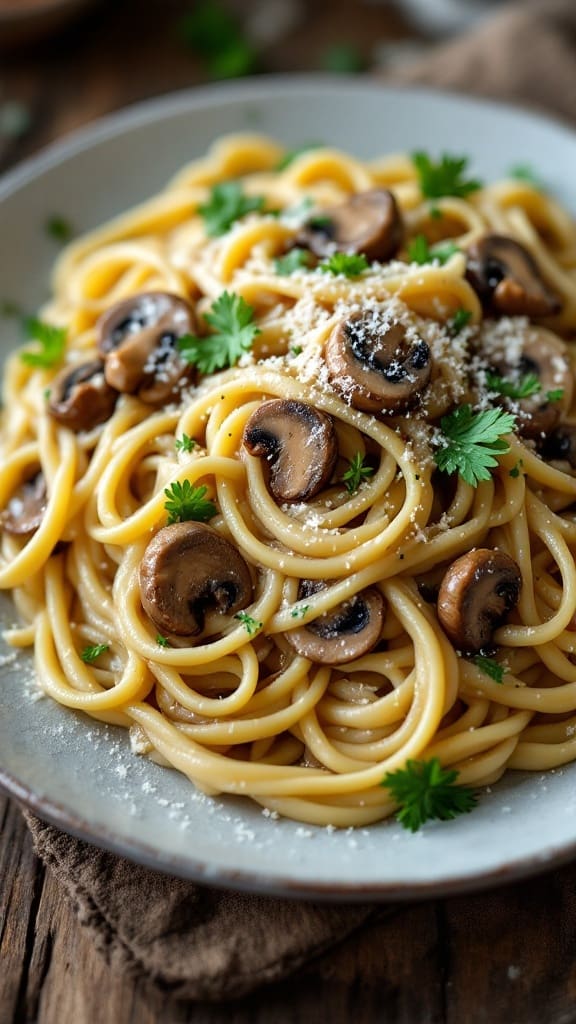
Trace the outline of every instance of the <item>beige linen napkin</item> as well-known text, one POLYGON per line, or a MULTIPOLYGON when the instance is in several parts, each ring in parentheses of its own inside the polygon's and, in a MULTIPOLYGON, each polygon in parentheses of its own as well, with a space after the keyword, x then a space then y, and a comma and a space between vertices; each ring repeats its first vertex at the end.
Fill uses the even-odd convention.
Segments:
MULTIPOLYGON (((158 874, 92 847, 28 816, 36 850, 60 881, 63 890, 74 902, 80 920, 111 964, 126 970, 147 975, 184 998, 225 999, 250 991, 265 982, 284 977, 312 957, 340 941, 362 925, 377 910, 367 906, 328 906, 223 892, 158 874)), ((542 2, 507 10, 468 36, 436 49, 423 62, 395 73, 395 82, 424 83, 513 100, 551 111, 576 121, 576 0, 542 2)))

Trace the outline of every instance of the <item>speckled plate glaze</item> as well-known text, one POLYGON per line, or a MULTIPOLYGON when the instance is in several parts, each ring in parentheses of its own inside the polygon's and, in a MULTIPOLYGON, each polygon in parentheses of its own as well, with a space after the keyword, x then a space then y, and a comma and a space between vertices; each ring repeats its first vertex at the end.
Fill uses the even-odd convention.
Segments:
MULTIPOLYGON (((31 657, 0 648, 0 784, 46 819, 79 836, 155 868, 210 884, 294 896, 356 900, 412 898, 479 888, 533 873, 576 855, 576 765, 544 775, 512 774, 484 795, 474 812, 448 823, 430 824, 414 837, 392 821, 357 831, 314 828, 265 816, 259 808, 237 798, 208 798, 198 793, 180 774, 131 755, 125 731, 106 727, 39 697, 31 657)), ((365 159, 389 151, 422 149, 470 154, 477 174, 494 180, 514 164, 533 163, 549 189, 564 203, 576 211, 576 136, 561 125, 509 108, 426 91, 386 89, 370 83, 310 76, 263 79, 195 90, 143 104, 95 124, 13 171, 0 184, 0 295, 33 310, 46 297, 55 248, 42 229, 48 215, 59 212, 84 231, 156 192, 183 163, 202 154, 216 137, 235 130, 265 131, 292 146, 313 138, 341 146, 365 159)), ((0 341, 3 354, 21 342, 17 329, 1 320, 0 341)), ((5 625, 15 620, 9 596, 0 595, 0 622, 5 625)))

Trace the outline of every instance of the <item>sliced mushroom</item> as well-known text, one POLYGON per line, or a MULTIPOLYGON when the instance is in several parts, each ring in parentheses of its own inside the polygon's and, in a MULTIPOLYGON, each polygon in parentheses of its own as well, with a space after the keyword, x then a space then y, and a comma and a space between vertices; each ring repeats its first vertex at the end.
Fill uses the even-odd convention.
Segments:
POLYGON ((48 502, 47 488, 44 475, 41 470, 32 477, 21 484, 13 494, 0 518, 0 524, 7 533, 16 536, 31 536, 41 524, 48 502))
POLYGON ((195 320, 193 312, 185 300, 173 294, 160 292, 149 292, 137 295, 116 304, 101 317, 97 324, 99 354, 105 359, 105 375, 107 383, 118 391, 132 394, 137 393, 142 400, 150 404, 165 404, 175 398, 180 385, 192 376, 193 368, 181 357, 176 344, 178 339, 195 331, 195 320))
POLYGON ((522 582, 520 570, 515 561, 503 552, 487 548, 478 548, 460 557, 448 569, 440 586, 437 609, 440 622, 455 648, 467 654, 490 650, 495 629, 503 623, 507 615, 518 603, 522 582))
MULTIPOLYGON (((376 645, 381 635, 384 618, 384 599, 377 589, 367 589, 306 625, 285 633, 286 639, 298 653, 314 662, 324 664, 343 664, 356 659, 372 650, 376 645)), ((317 581, 302 581, 299 590, 299 598, 305 597, 324 589, 326 585, 317 581)))
POLYGON ((386 189, 374 189, 353 195, 345 203, 325 210, 322 215, 311 218, 297 238, 295 244, 309 249, 319 257, 328 256, 336 251, 364 254, 368 260, 387 261, 395 255, 402 244, 404 231, 401 215, 393 194, 386 189))
POLYGON ((536 262, 531 253, 515 240, 504 235, 488 234, 469 247, 467 261, 467 278, 485 305, 499 313, 510 316, 523 315, 530 317, 545 317, 561 312, 561 300, 551 291, 543 280, 536 262))
POLYGON ((430 349, 426 342, 419 338, 409 340, 405 327, 398 323, 391 323, 376 310, 353 315, 335 326, 327 342, 324 355, 333 387, 355 408, 366 411, 399 414, 417 405, 430 379, 432 364, 430 349))
POLYGON ((185 522, 169 525, 160 530, 147 546, 140 567, 140 593, 142 605, 146 613, 161 633, 197 638, 203 633, 210 612, 220 616, 231 615, 246 607, 251 601, 253 587, 249 567, 235 546, 210 526, 195 522, 185 522))
POLYGON ((307 501, 320 492, 330 479, 336 462, 338 450, 336 434, 331 418, 307 403, 292 399, 282 400, 277 399, 265 402, 251 415, 244 430, 243 445, 251 455, 268 460, 270 468, 269 488, 278 501, 286 502, 307 501))
POLYGON ((65 370, 56 377, 52 384, 48 408, 50 415, 60 423, 77 432, 87 430, 109 419, 113 412, 119 393, 106 382, 104 374, 104 363, 98 359, 65 370))
POLYGON ((576 424, 567 424, 560 426, 555 430, 545 436, 540 451, 541 456, 547 461, 563 464, 559 468, 576 469, 576 424))
POLYGON ((542 327, 530 327, 517 330, 522 331, 520 359, 512 366, 509 360, 509 352, 518 349, 517 340, 510 346, 504 344, 502 354, 490 359, 492 368, 506 380, 519 385, 528 373, 538 377, 540 387, 536 393, 524 399, 511 399, 503 397, 498 400, 516 413, 519 433, 526 438, 539 439, 554 429, 571 404, 573 391, 573 375, 568 358, 567 346, 557 335, 542 327))

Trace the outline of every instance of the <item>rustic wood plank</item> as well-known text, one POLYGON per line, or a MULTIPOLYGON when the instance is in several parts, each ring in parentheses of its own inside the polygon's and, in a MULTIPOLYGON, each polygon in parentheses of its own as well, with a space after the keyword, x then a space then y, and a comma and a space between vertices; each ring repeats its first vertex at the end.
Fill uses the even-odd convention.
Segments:
POLYGON ((0 1019, 7 1022, 22 1020, 24 994, 27 986, 28 972, 33 950, 35 925, 44 879, 44 868, 33 853, 31 840, 20 813, 14 804, 0 794, 0 965, 0 1019))

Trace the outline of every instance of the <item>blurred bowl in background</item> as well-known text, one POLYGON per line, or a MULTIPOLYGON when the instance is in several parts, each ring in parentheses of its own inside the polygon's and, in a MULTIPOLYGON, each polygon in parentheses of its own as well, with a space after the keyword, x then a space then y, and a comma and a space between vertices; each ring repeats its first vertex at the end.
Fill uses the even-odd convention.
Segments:
POLYGON ((55 32, 96 2, 96 0, 0 0, 0 47, 4 50, 34 41, 41 37, 55 32))

